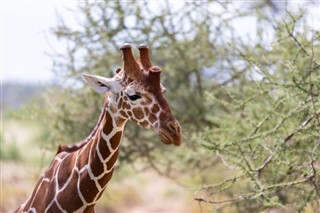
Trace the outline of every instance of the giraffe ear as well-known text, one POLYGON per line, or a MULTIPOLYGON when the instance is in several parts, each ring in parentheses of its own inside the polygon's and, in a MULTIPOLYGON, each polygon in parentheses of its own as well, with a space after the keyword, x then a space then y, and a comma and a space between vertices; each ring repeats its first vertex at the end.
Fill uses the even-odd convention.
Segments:
POLYGON ((87 74, 82 74, 83 77, 96 92, 101 93, 105 93, 109 91, 113 92, 115 93, 120 91, 121 89, 120 83, 116 81, 112 78, 107 78, 100 76, 93 75, 87 74))

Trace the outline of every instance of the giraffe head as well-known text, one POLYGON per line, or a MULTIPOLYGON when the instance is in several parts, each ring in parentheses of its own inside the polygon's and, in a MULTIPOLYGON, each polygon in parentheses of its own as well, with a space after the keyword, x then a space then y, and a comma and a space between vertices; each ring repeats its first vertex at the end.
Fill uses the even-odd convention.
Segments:
POLYGON ((99 76, 95 76, 87 74, 83 74, 85 79, 93 89, 100 93, 106 93, 108 100, 108 107, 112 112, 117 114, 126 120, 129 120, 145 128, 149 128, 155 130, 159 135, 161 141, 166 144, 170 144, 181 145, 181 134, 180 125, 173 115, 167 102, 163 95, 165 88, 160 81, 161 67, 153 66, 149 57, 148 47, 145 45, 139 45, 140 59, 135 60, 129 44, 125 44, 121 47, 123 59, 123 64, 122 68, 116 68, 114 78, 107 78, 99 76))

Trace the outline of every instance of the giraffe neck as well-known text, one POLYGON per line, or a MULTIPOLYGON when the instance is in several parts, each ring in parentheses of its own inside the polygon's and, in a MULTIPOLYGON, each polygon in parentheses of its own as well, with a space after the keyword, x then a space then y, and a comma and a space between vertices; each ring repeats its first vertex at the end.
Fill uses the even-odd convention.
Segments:
POLYGON ((119 153, 119 147, 122 137, 125 124, 127 120, 120 116, 117 112, 113 112, 108 102, 103 112, 102 119, 97 130, 83 150, 79 150, 77 154, 78 162, 77 161, 78 174, 80 181, 78 185, 79 197, 84 205, 80 209, 79 213, 83 211, 88 207, 93 206, 101 196, 112 176, 119 153), (81 162, 85 159, 83 163, 81 162))
POLYGON ((93 212, 93 208, 105 189, 112 176, 115 164, 117 160, 119 152, 119 148, 125 124, 127 120, 120 116, 118 112, 112 106, 107 100, 105 107, 100 116, 97 126, 89 137, 80 146, 76 146, 69 148, 62 148, 55 157, 50 166, 41 177, 30 198, 20 208, 17 212, 93 212), (78 147, 77 151, 74 147, 78 147))
MULTIPOLYGON (((106 108, 104 117, 101 122, 98 130, 92 139, 91 144, 89 153, 87 166, 88 170, 88 174, 91 180, 95 180, 97 188, 103 189, 112 176, 113 171, 119 152, 119 146, 122 138, 124 127, 126 121, 121 118, 112 116, 115 115, 109 110, 111 109, 106 108)), ((81 153, 78 154, 81 155, 81 153)))

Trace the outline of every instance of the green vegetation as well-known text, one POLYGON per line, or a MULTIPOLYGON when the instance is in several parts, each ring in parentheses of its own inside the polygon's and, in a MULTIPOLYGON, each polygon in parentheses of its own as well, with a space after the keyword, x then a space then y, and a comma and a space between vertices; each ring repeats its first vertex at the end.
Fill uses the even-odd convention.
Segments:
POLYGON ((47 148, 54 150, 58 144, 76 143, 86 137, 94 127, 103 104, 103 97, 93 92, 80 78, 81 73, 86 72, 112 77, 112 70, 121 65, 120 46, 126 42, 134 44, 147 43, 150 47, 153 63, 163 67, 162 80, 168 91, 165 95, 174 113, 182 125, 183 137, 183 145, 178 148, 161 144, 153 132, 144 130, 135 125, 128 124, 120 155, 120 168, 124 165, 130 165, 137 171, 144 171, 150 168, 182 185, 195 194, 193 199, 205 210, 209 209, 214 212, 257 212, 276 208, 300 212, 315 212, 320 209, 320 161, 320 105, 319 101, 320 85, 320 32, 309 21, 309 8, 315 6, 311 3, 299 4, 292 3, 278 4, 273 1, 260 1, 256 3, 224 1, 195 2, 172 4, 166 1, 160 3, 136 1, 130 3, 115 1, 92 2, 80 3, 77 12, 79 26, 74 30, 62 21, 53 30, 56 36, 68 44, 67 53, 54 56, 54 70, 61 81, 61 86, 53 88, 45 95, 47 104, 44 110, 38 109, 37 113, 41 113, 41 118, 48 130, 43 137, 47 148), (239 25, 250 30, 245 34, 239 34, 239 25))
POLYGON ((302 211, 310 201, 314 206, 314 210, 319 209, 320 183, 319 179, 320 133, 320 105, 319 101, 320 83, 320 64, 319 33, 314 33, 310 38, 306 38, 306 32, 300 29, 308 30, 301 19, 303 14, 293 15, 289 13, 290 17, 281 23, 277 23, 275 30, 276 37, 271 50, 258 46, 244 52, 239 50, 239 57, 247 65, 246 74, 240 82, 236 82, 231 86, 222 86, 207 94, 209 103, 217 114, 210 119, 212 125, 200 135, 204 141, 202 145, 220 158, 227 167, 235 167, 236 174, 219 184, 202 188, 213 194, 219 192, 228 194, 234 202, 242 202, 236 204, 241 211, 254 211, 272 207, 281 207, 302 211), (241 181, 247 185, 247 189, 243 192, 238 192, 230 183, 241 181))
POLYGON ((0 160, 7 160, 20 161, 21 159, 21 155, 18 147, 15 141, 10 143, 11 144, 5 145, 2 139, 1 142, 0 147, 1 145, 0 154, 0 160))

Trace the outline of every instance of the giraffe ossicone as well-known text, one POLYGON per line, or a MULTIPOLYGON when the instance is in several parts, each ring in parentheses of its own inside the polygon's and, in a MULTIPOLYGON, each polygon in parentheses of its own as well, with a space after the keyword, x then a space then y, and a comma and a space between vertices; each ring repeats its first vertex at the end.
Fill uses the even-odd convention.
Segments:
POLYGON ((104 105, 98 121, 91 134, 83 141, 77 144, 70 146, 59 146, 57 153, 50 166, 40 178, 30 198, 15 211, 18 212, 93 212, 96 203, 101 196, 112 176, 119 153, 119 148, 126 122, 131 121, 145 128, 152 129, 158 133, 161 141, 166 144, 173 144, 179 146, 181 143, 181 135, 180 124, 174 117, 167 102, 163 96, 165 88, 160 81, 160 75, 162 71, 160 67, 153 66, 149 56, 149 48, 143 44, 139 45, 140 59, 136 60, 133 56, 130 44, 125 44, 121 47, 123 62, 122 68, 117 68, 113 78, 108 78, 84 73, 83 77, 96 92, 106 94, 104 105))

